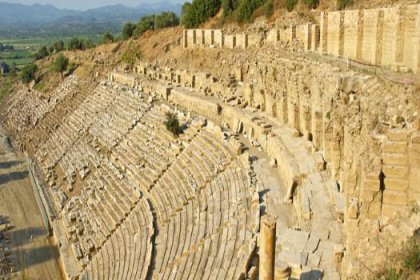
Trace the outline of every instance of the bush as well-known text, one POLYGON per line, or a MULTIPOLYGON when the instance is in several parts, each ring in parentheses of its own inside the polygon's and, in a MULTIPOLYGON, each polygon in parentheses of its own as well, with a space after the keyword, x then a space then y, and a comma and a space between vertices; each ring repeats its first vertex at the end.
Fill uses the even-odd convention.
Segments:
POLYGON ((337 1, 338 9, 340 9, 341 10, 346 8, 346 7, 352 3, 352 0, 339 0, 337 1))
POLYGON ((103 35, 102 42, 105 44, 114 42, 114 36, 109 32, 107 32, 103 35))
POLYGON ((141 58, 141 52, 140 48, 136 47, 133 47, 132 42, 129 42, 129 44, 126 51, 122 54, 121 60, 125 63, 132 67, 136 62, 137 60, 141 58))
POLYGON ((55 52, 59 52, 63 50, 64 50, 65 46, 64 47, 64 42, 62 41, 58 41, 54 43, 53 46, 55 52))
POLYGON ((126 40, 130 38, 134 35, 134 30, 136 29, 136 25, 132 23, 125 23, 123 27, 122 34, 123 41, 124 40, 126 40))
MULTIPOLYGON (((286 2, 286 7, 288 12, 289 12, 293 11, 297 3, 297 0, 285 0, 286 2)), ((340 1, 342 0, 338 0, 340 1)))
POLYGON ((178 17, 175 13, 171 12, 163 12, 155 16, 154 29, 159 29, 176 26, 179 25, 180 21, 178 17))
POLYGON ((137 36, 135 37, 140 37, 142 34, 148 30, 153 30, 155 25, 155 15, 152 15, 148 16, 142 17, 135 28, 133 35, 137 36))
POLYGON ((60 73, 60 74, 63 79, 63 72, 66 71, 67 68, 69 63, 69 59, 67 58, 62 54, 58 55, 54 62, 53 66, 53 70, 56 72, 60 73))
POLYGON ((319 0, 304 0, 304 3, 310 7, 312 9, 318 8, 317 7, 319 4, 319 0))
POLYGON ((222 0, 221 5, 221 6, 223 10, 223 18, 225 19, 229 17, 233 12, 237 8, 239 0, 222 0))
POLYGON ((221 0, 193 0, 191 4, 192 5, 184 4, 182 17, 183 23, 186 28, 193 28, 208 20, 209 18, 214 16, 219 10, 221 6, 221 0))
POLYGON ((44 47, 39 48, 35 56, 36 60, 39 60, 44 58, 48 56, 49 54, 49 53, 46 46, 42 46, 44 47))
POLYGON ((95 44, 89 39, 83 39, 75 37, 74 37, 69 41, 68 46, 68 50, 84 50, 89 49, 95 47, 95 44))
POLYGON ((236 18, 238 22, 250 21, 255 10, 264 4, 265 4, 266 0, 241 0, 235 12, 236 18))
POLYGON ((175 113, 167 112, 166 115, 165 125, 168 131, 170 131, 173 135, 177 136, 178 135, 181 133, 181 128, 176 114, 175 113))
POLYGON ((35 75, 37 68, 37 67, 34 63, 27 65, 26 66, 22 68, 21 76, 22 82, 27 84, 28 83, 35 79, 35 75))

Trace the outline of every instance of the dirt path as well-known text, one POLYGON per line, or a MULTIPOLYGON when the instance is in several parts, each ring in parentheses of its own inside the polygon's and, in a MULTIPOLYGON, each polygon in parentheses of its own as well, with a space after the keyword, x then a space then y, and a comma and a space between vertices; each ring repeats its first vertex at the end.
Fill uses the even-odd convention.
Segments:
POLYGON ((11 150, 5 137, 5 133, 0 127, 0 217, 4 217, 2 220, 11 224, 13 228, 5 232, 6 237, 10 242, 3 240, 3 245, 10 250, 14 269, 13 279, 61 279, 60 272, 57 262, 57 252, 50 244, 47 233, 43 226, 40 211, 38 207, 31 183, 28 173, 26 162, 23 155, 15 151, 11 150))

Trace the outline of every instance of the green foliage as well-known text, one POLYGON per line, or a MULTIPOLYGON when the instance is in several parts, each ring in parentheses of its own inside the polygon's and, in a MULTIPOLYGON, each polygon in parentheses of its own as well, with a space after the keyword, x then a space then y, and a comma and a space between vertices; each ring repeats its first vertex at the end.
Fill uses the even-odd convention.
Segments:
POLYGON ((39 49, 37 52, 35 56, 37 60, 43 59, 44 58, 48 56, 49 54, 49 53, 46 46, 44 46, 40 48, 39 49))
POLYGON ((2 74, 3 72, 4 75, 9 73, 10 71, 10 67, 7 63, 1 62, 0 63, 0 74, 2 74))
POLYGON ((188 4, 184 4, 182 17, 183 23, 186 28, 191 28, 196 27, 202 23, 206 21, 211 17, 212 17, 217 13, 221 6, 221 0, 193 0, 190 6, 184 6, 188 4))
POLYGON ((73 73, 77 67, 77 66, 74 62, 70 62, 67 68, 67 74, 69 75, 73 73))
POLYGON ((28 83, 35 79, 35 75, 37 68, 37 67, 35 64, 31 63, 22 68, 21 77, 22 82, 27 84, 28 83))
POLYGON ((68 50, 84 50, 88 49, 96 47, 95 46, 95 44, 89 39, 85 39, 76 37, 72 37, 74 38, 71 38, 68 44, 68 50))
POLYGON ((122 56, 121 60, 125 63, 132 67, 136 62, 137 60, 141 58, 141 52, 140 48, 133 46, 132 42, 130 42, 128 46, 126 51, 122 54, 122 56))
POLYGON ((67 58, 62 54, 61 54, 57 56, 53 64, 53 70, 56 72, 60 73, 63 79, 63 72, 66 71, 67 68, 69 63, 69 59, 67 58))
POLYGON ((400 278, 399 274, 395 268, 387 268, 384 274, 384 276, 383 274, 385 280, 400 280, 400 278))
MULTIPOLYGON (((285 0, 286 4, 287 11, 289 12, 293 11, 297 3, 297 0, 285 0)), ((338 0, 341 1, 343 0, 338 0)))
POLYGON ((319 4, 319 0, 304 0, 304 3, 309 6, 309 7, 313 9, 317 8, 317 7, 319 4))
POLYGON ((185 2, 182 7, 180 20, 181 22, 181 24, 185 25, 186 16, 189 14, 191 7, 191 3, 189 2, 185 2))
POLYGON ((415 273, 419 273, 420 271, 420 246, 417 242, 413 241, 412 241, 409 248, 409 251, 404 261, 404 266, 409 270, 415 273))
POLYGON ((266 17, 268 17, 272 16, 272 15, 274 11, 274 1, 272 0, 267 0, 263 7, 264 9, 264 13, 266 17))
POLYGON ((221 7, 222 5, 223 13, 223 18, 225 19, 229 17, 237 7, 239 0, 222 0, 221 7))
POLYGON ((346 8, 346 7, 352 3, 352 0, 337 0, 338 9, 340 9, 341 10, 346 8))
POLYGON ((129 22, 124 24, 122 32, 122 36, 123 40, 126 40, 132 37, 135 29, 136 29, 136 25, 132 23, 129 22))
POLYGON ((13 92, 17 84, 18 84, 17 78, 18 77, 9 75, 9 76, 2 78, 0 76, 0 102, 2 101, 4 97, 13 92))
POLYGON ((83 49, 83 45, 81 40, 79 38, 75 37, 74 37, 69 41, 68 45, 68 49, 71 50, 79 50, 83 49))
POLYGON ((63 50, 64 50, 65 46, 64 47, 64 42, 60 40, 61 41, 58 41, 54 43, 52 44, 54 45, 52 45, 55 52, 59 52, 63 50))
POLYGON ((151 16, 146 16, 141 18, 136 27, 135 26, 134 34, 136 37, 140 37, 142 34, 148 30, 153 30, 155 25, 155 16, 153 15, 149 15, 151 16))
POLYGON ((102 42, 105 44, 114 42, 114 37, 110 32, 106 32, 103 36, 102 42))
POLYGON ((164 123, 168 131, 169 131, 175 136, 179 135, 181 132, 182 131, 180 126, 179 121, 176 114, 175 113, 167 112, 166 115, 166 119, 164 123))
POLYGON ((14 46, 9 44, 2 45, 4 44, 0 43, 0 52, 12 51, 14 50, 14 46))
POLYGON ((250 21, 255 10, 264 4, 265 4, 266 0, 240 0, 238 7, 235 12, 235 17, 237 21, 241 23, 246 21, 248 22, 250 21))
POLYGON ((155 16, 154 29, 159 29, 176 26, 179 25, 180 21, 178 17, 175 13, 171 12, 163 12, 155 16))

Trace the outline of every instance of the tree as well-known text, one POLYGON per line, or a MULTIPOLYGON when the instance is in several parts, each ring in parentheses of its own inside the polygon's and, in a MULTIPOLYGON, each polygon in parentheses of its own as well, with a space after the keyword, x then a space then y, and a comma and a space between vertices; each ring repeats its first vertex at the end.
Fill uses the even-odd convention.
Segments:
POLYGON ((106 32, 103 36, 102 42, 105 44, 114 42, 114 37, 110 32, 106 32))
POLYGON ((37 68, 37 67, 35 64, 31 63, 22 68, 21 76, 22 82, 27 84, 28 83, 35 79, 35 75, 37 68))
POLYGON ((207 20, 212 17, 217 13, 221 6, 221 0, 193 0, 190 6, 185 6, 185 3, 183 9, 184 14, 182 15, 183 23, 186 28, 191 28, 196 27, 207 20))
POLYGON ((77 50, 82 49, 83 45, 81 40, 79 38, 75 37, 71 38, 71 39, 68 44, 68 49, 71 50, 77 50))
POLYGON ((63 80, 63 77, 64 79, 63 73, 67 68, 69 63, 69 59, 67 58, 62 54, 61 54, 57 56, 56 60, 55 60, 53 65, 53 69, 55 72, 59 72, 63 80))
POLYGON ((182 7, 181 16, 180 21, 181 19, 181 24, 186 25, 186 18, 190 11, 191 7, 191 3, 189 2, 185 2, 182 7))
POLYGON ((10 67, 10 73, 9 71, 10 76, 15 77, 17 73, 17 66, 15 62, 13 62, 10 67))
POLYGON ((53 49, 54 47, 55 52, 57 52, 57 53, 63 50, 64 50, 64 42, 60 40, 61 41, 58 41, 53 44, 53 49))
POLYGON ((132 37, 135 29, 136 29, 136 25, 132 23, 129 22, 124 24, 122 32, 122 36, 123 40, 126 40, 132 37))
POLYGON ((177 15, 175 13, 171 12, 163 12, 155 16, 154 23, 154 29, 158 29, 176 26, 179 25, 179 19, 177 15))
POLYGON ((164 115, 166 115, 166 119, 164 123, 168 131, 169 131, 175 136, 179 135, 181 132, 181 128, 176 114, 174 113, 168 112, 164 115))
POLYGON ((48 50, 46 46, 42 46, 44 47, 39 48, 35 56, 37 61, 38 60, 39 60, 44 58, 48 56, 49 54, 48 50))
POLYGON ((148 30, 153 30, 155 27, 155 15, 152 15, 148 16, 143 16, 137 24, 133 33, 136 37, 140 37, 142 34, 148 30))

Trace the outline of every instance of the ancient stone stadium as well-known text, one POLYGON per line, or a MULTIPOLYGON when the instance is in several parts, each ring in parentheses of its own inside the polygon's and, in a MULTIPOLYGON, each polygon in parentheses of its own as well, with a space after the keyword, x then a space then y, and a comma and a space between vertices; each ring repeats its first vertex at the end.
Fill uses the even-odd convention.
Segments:
MULTIPOLYGON (((405 279, 386 277, 386 272, 402 259, 408 245, 420 238, 420 7, 418 3, 382 8, 318 12, 311 18, 303 17, 286 26, 281 19, 271 22, 257 20, 245 28, 204 26, 200 29, 169 28, 144 34, 138 41, 110 43, 87 51, 68 51, 65 55, 78 64, 78 69, 44 89, 22 84, 1 103, 0 193, 0 279, 350 279, 405 279), (141 50, 143 56, 130 66, 120 60, 125 49, 133 46, 141 50), (166 124, 169 114, 180 122, 176 132, 169 131, 166 124)), ((420 267, 417 260, 417 270, 406 279, 419 279, 420 267)))

